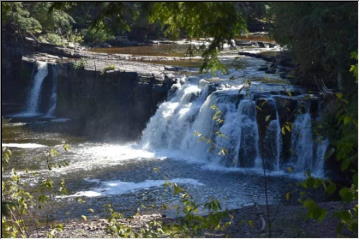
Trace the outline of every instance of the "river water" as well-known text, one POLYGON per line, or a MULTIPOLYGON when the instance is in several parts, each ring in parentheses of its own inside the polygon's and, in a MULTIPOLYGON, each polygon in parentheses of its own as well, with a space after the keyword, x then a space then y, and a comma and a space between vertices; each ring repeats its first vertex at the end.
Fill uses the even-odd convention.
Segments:
MULTIPOLYGON (((168 216, 176 216, 174 206, 178 204, 178 199, 163 184, 167 182, 177 183, 187 189, 197 203, 203 203, 212 199, 217 199, 221 202, 223 209, 233 209, 248 205, 265 203, 263 167, 261 163, 257 127, 252 116, 253 100, 226 100, 241 93, 245 78, 252 83, 250 88, 252 93, 262 93, 267 98, 272 99, 281 91, 298 91, 276 74, 266 74, 257 69, 266 62, 261 60, 237 55, 237 50, 228 50, 223 52, 220 58, 231 67, 229 74, 213 76, 206 74, 180 78, 168 100, 161 105, 144 130, 141 140, 132 143, 98 142, 75 136, 68 130, 76 121, 46 114, 41 117, 29 117, 21 115, 13 115, 11 121, 2 123, 2 146, 11 148, 13 152, 10 168, 14 166, 31 188, 40 179, 50 176, 57 182, 64 178, 69 191, 68 195, 57 195, 51 208, 45 211, 52 220, 76 218, 82 215, 105 216, 104 204, 112 203, 114 209, 127 214, 133 214, 137 211, 152 213, 159 212, 168 216), (223 158, 213 151, 197 137, 193 135, 194 131, 208 134, 220 130, 230 138, 211 137, 216 146, 226 146, 229 153, 223 158), (46 162, 46 153, 51 149, 56 149, 61 153, 50 161, 59 162, 68 161, 68 166, 48 170, 46 162), (216 129, 210 108, 212 104, 216 104, 223 114, 222 127, 216 129), (71 146, 67 152, 62 148, 65 143, 71 146), (89 215, 88 208, 93 208, 96 212, 89 215), (79 203, 79 197, 86 202, 79 203), (215 90, 209 91, 212 86, 215 90)), ((268 127, 267 139, 275 145, 270 149, 275 153, 268 161, 271 166, 266 169, 269 179, 269 202, 274 203, 285 203, 284 194, 293 190, 306 169, 322 170, 321 156, 324 145, 299 145, 309 143, 310 135, 293 137, 292 143, 299 153, 308 147, 319 153, 294 158, 287 161, 281 159, 281 138, 279 124, 279 117, 274 117, 268 127), (286 170, 289 166, 297 172, 290 175, 286 170)), ((311 115, 305 111, 295 122, 295 128, 312 130, 305 120, 311 115)), ((247 50, 256 52, 261 50, 254 48, 247 50)), ((52 100, 56 102, 56 96, 52 95, 52 100)), ((56 103, 52 103, 51 107, 56 107, 56 103)), ((7 177, 9 173, 5 173, 2 177, 7 177)), ((148 49, 149 52, 157 50, 148 49)))

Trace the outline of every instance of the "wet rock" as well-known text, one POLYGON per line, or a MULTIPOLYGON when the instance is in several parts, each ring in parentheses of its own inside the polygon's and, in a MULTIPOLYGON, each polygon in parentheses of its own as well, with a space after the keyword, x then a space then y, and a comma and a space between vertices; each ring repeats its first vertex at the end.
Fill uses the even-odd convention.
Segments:
POLYGON ((266 46, 264 42, 257 42, 258 47, 262 48, 266 48, 266 46))
POLYGON ((265 72, 269 74, 275 74, 276 72, 276 67, 272 65, 266 69, 265 72))
POLYGON ((268 66, 266 65, 262 66, 257 70, 262 71, 267 71, 268 70, 268 66))
POLYGON ((235 40, 236 45, 239 46, 253 46, 254 44, 253 42, 245 40, 235 40))

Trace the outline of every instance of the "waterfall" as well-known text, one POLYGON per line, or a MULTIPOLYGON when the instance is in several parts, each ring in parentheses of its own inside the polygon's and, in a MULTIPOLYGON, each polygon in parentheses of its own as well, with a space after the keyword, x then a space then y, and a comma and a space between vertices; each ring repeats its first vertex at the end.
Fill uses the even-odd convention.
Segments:
POLYGON ((306 112, 297 116, 293 124, 291 143, 292 157, 292 162, 294 167, 296 171, 312 170, 313 150, 313 140, 312 131, 311 116, 309 112, 306 112))
POLYGON ((53 81, 51 93, 50 100, 49 108, 45 116, 46 117, 50 117, 48 118, 54 117, 55 112, 57 104, 57 85, 56 70, 57 69, 53 68, 53 81))
POLYGON ((303 173, 308 170, 312 171, 316 176, 323 176, 324 158, 328 143, 326 139, 317 145, 313 139, 312 128, 312 120, 310 110, 310 101, 294 97, 284 96, 298 103, 306 102, 306 109, 301 114, 293 112, 292 129, 286 140, 291 148, 289 157, 285 153, 284 145, 285 139, 282 134, 281 127, 280 105, 276 104, 278 100, 272 96, 278 96, 279 92, 271 91, 259 94, 253 89, 244 87, 243 84, 232 85, 201 79, 197 81, 193 80, 178 82, 174 88, 173 94, 164 102, 159 107, 155 114, 150 120, 144 130, 140 143, 142 147, 148 150, 164 152, 170 157, 207 162, 213 164, 236 168, 260 170, 264 167, 272 171, 281 171, 285 174, 289 174, 286 170, 289 165, 293 168, 295 173, 303 173), (265 122, 261 122, 262 117, 257 117, 260 111, 257 105, 257 99, 262 99, 270 103, 268 109, 271 113, 265 122))
POLYGON ((28 97, 26 108, 24 115, 35 115, 39 114, 40 95, 41 91, 42 84, 45 78, 48 74, 48 66, 46 62, 42 62, 38 61, 37 63, 36 61, 37 67, 37 73, 35 74, 33 84, 28 97))
POLYGON ((265 144, 264 148, 266 149, 268 155, 266 161, 264 161, 268 163, 266 167, 273 170, 277 171, 281 170, 281 160, 282 146, 283 142, 281 130, 280 119, 279 114, 275 100, 271 98, 272 99, 267 99, 267 102, 272 103, 270 104, 274 107, 275 115, 275 119, 271 120, 266 130, 265 140, 265 144))
MULTIPOLYGON (((19 113, 11 115, 13 117, 31 117, 41 115, 44 113, 40 111, 41 97, 42 92, 44 92, 43 87, 44 80, 48 75, 48 63, 39 61, 36 64, 37 70, 35 75, 33 79, 33 83, 28 95, 25 110, 19 113)), ((49 118, 53 118, 54 116, 57 104, 57 85, 56 68, 52 67, 52 78, 51 93, 49 98, 45 97, 49 100, 48 109, 42 117, 49 118)))
POLYGON ((238 140, 236 145, 236 154, 234 157, 234 167, 255 167, 259 168, 263 165, 259 154, 259 136, 258 127, 256 121, 256 106, 254 101, 249 99, 244 99, 240 101, 238 109, 239 121, 235 124, 240 127, 239 135, 237 136, 238 140))
POLYGON ((325 175, 324 171, 325 167, 325 156, 327 149, 329 145, 329 141, 326 139, 319 141, 316 151, 316 159, 319 161, 314 161, 314 165, 313 168, 315 171, 314 170, 314 175, 321 177, 324 177, 325 175))

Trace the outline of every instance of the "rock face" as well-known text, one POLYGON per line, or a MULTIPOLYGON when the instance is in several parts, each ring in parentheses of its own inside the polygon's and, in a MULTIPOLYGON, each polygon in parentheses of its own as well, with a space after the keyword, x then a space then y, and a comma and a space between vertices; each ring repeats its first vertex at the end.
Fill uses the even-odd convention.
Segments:
MULTIPOLYGON (((122 61, 116 59, 112 61, 102 55, 96 56, 92 54, 90 59, 85 50, 81 56, 88 63, 81 69, 75 69, 73 62, 78 60, 71 58, 66 54, 69 49, 64 50, 50 49, 50 46, 30 47, 26 49, 14 46, 6 45, 3 52, 5 61, 2 62, 2 98, 3 116, 9 115, 23 111, 36 73, 36 61, 44 61, 48 63, 48 74, 43 83, 41 93, 39 111, 45 114, 48 110, 53 87, 56 83, 56 107, 55 116, 61 118, 70 118, 73 124, 72 133, 98 140, 134 140, 139 137, 147 122, 154 113, 158 104, 167 98, 167 93, 173 82, 174 77, 173 72, 165 70, 164 66, 147 64, 138 62, 122 61), (104 68, 115 65, 115 70, 105 72, 104 68), (56 53, 61 50, 63 54, 56 53), (57 55, 48 55, 53 53, 57 55)), ((78 50, 77 57, 82 52, 78 50)), ((27 42, 26 46, 33 46, 27 42)))
POLYGON ((169 78, 164 81, 156 84, 153 79, 141 77, 135 72, 125 72, 115 71, 102 74, 91 70, 74 70, 71 64, 57 65, 58 77, 57 75, 58 87, 58 103, 56 114, 58 116, 79 120, 79 129, 80 133, 91 137, 100 137, 109 139, 133 140, 140 136, 141 132, 145 127, 146 123, 156 110, 157 104, 165 99, 172 82, 169 78))
MULTIPOLYGON (((262 59, 268 62, 269 63, 259 68, 260 71, 264 71, 271 74, 278 72, 279 73, 281 77, 288 79, 293 80, 294 76, 294 71, 296 70, 296 66, 294 62, 289 53, 285 51, 283 52, 275 52, 270 51, 266 52, 256 53, 243 52, 239 52, 239 55, 248 56, 256 58, 262 59)), ((257 42, 260 47, 265 47, 264 44, 265 43, 257 42), (263 46, 259 45, 259 43, 263 44, 261 45, 263 46)))

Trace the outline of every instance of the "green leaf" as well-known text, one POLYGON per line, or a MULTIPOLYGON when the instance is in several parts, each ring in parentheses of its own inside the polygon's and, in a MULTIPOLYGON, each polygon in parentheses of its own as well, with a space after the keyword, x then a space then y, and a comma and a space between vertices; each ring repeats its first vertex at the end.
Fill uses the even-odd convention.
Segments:
POLYGON ((351 202, 354 198, 354 196, 352 192, 349 188, 343 187, 345 188, 343 188, 339 191, 339 195, 340 195, 343 201, 347 202, 351 202))
POLYGON ((81 215, 81 218, 85 221, 87 221, 87 217, 85 215, 81 215))
POLYGON ((349 167, 351 163, 351 159, 349 158, 344 159, 341 163, 341 171, 343 171, 349 168, 349 167))
POLYGON ((358 186, 358 177, 357 172, 353 175, 352 179, 352 183, 356 186, 358 186))
POLYGON ((52 149, 49 151, 49 155, 52 157, 55 157, 59 155, 59 153, 56 149, 52 149))
POLYGON ((346 125, 352 122, 352 118, 349 116, 344 116, 343 121, 344 125, 346 125))
POLYGON ((78 203, 82 203, 81 204, 86 202, 84 199, 80 198, 76 198, 76 200, 78 203))
POLYGON ((303 206, 308 209, 308 217, 316 220, 321 221, 325 218, 326 214, 326 210, 323 209, 318 206, 315 201, 311 199, 308 199, 303 202, 303 206))
POLYGON ((267 115, 265 118, 265 120, 267 123, 270 119, 271 115, 267 115))
POLYGON ((224 148, 221 148, 218 154, 224 156, 228 153, 228 150, 224 148))
POLYGON ((281 129, 282 134, 285 135, 286 134, 285 129, 283 126, 281 129))
POLYGON ((285 195, 285 198, 288 202, 291 198, 291 193, 289 192, 288 191, 285 195))
POLYGON ((69 151, 70 149, 70 145, 69 144, 65 144, 64 143, 63 148, 65 151, 69 151))
POLYGON ((335 94, 338 99, 342 99, 343 97, 343 93, 339 92, 335 94))
POLYGON ((325 188, 326 193, 330 194, 329 195, 333 194, 336 190, 336 184, 332 182, 329 182, 328 186, 327 184, 326 186, 326 190, 325 188))
POLYGON ((182 187, 178 186, 175 182, 173 185, 174 192, 175 194, 184 193, 185 191, 182 187))
POLYGON ((213 200, 211 201, 206 203, 204 206, 208 209, 213 211, 217 211, 221 210, 221 205, 219 201, 217 200, 213 200))

